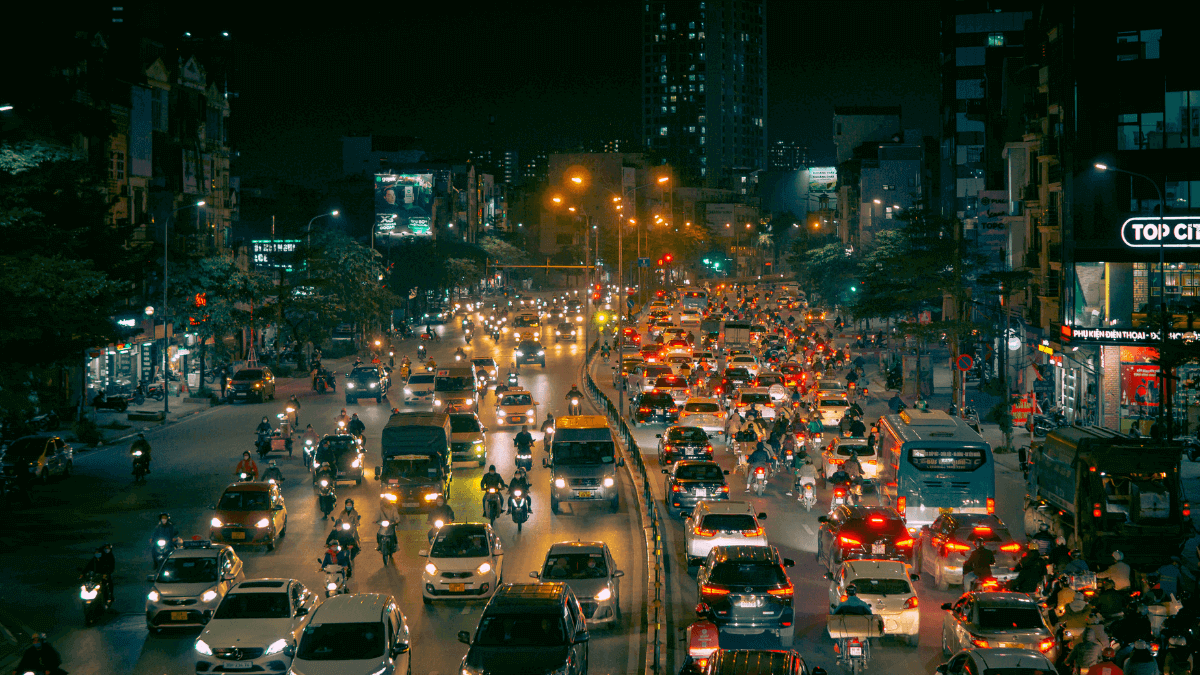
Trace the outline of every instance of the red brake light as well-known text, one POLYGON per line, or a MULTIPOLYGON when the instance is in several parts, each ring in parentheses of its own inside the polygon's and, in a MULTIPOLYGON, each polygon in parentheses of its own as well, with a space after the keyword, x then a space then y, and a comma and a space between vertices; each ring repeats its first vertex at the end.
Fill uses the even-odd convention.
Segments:
POLYGON ((648 407, 640 407, 638 412, 644 413, 648 413, 650 412, 650 408, 648 407))
POLYGON ((1101 518, 1103 514, 1100 503, 1094 503, 1092 511, 1093 518, 1097 518, 1097 519, 1101 518))
POLYGON ((976 638, 977 639, 972 639, 972 644, 976 647, 985 649, 990 647, 988 641, 984 639, 980 639, 976 638))
POLYGON ((914 539, 911 537, 907 537, 894 542, 896 547, 904 548, 908 548, 914 546, 914 539))
POLYGON ((897 510, 902 516, 905 514, 906 506, 906 496, 899 496, 897 499, 897 510))
POLYGON ((910 609, 919 607, 918 596, 914 595, 905 602, 903 606, 904 609, 910 609))
POLYGON ((1020 543, 1012 543, 1010 544, 1002 545, 1000 548, 1001 551, 1006 552, 1016 552, 1020 551, 1020 543))
POLYGON ((872 525, 883 525, 885 521, 883 517, 873 516, 869 518, 869 523, 872 525))
POLYGON ((957 543, 953 542, 949 542, 945 544, 945 550, 953 552, 966 552, 972 549, 971 547, 965 544, 957 543))
POLYGON ((1054 646, 1054 639, 1044 639, 1039 642, 1038 647, 1039 651, 1043 653, 1050 651, 1054 646))
POLYGON ((702 595, 719 596, 727 595, 731 592, 727 589, 722 588, 705 584, 706 585, 702 585, 701 592, 702 595))
POLYGON ((754 529, 741 531, 744 537, 749 537, 762 536, 764 533, 764 529, 760 526, 754 529))
POLYGON ((1189 502, 1184 502, 1182 508, 1182 515, 1185 517, 1190 517, 1191 513, 1190 504, 1189 502))
POLYGON ((995 499, 989 496, 986 500, 986 510, 989 515, 993 515, 995 512, 995 499))
POLYGON ((978 535, 991 534, 992 532, 992 528, 988 526, 984 526, 975 526, 973 529, 974 534, 978 535))
POLYGON ((834 497, 844 497, 847 491, 843 488, 839 487, 834 489, 834 497))
POLYGON ((794 587, 790 584, 786 587, 777 589, 772 589, 768 590, 768 594, 775 596, 792 596, 794 592, 794 587))
POLYGON ((693 531, 695 535, 703 537, 711 537, 715 536, 716 532, 715 530, 706 530, 698 525, 694 527, 693 531))
POLYGON ((680 492, 682 488, 678 485, 674 483, 671 487, 671 491, 674 492, 680 492))
POLYGON ((845 535, 839 535, 839 541, 842 545, 849 546, 861 546, 862 542, 859 540, 853 537, 845 535))

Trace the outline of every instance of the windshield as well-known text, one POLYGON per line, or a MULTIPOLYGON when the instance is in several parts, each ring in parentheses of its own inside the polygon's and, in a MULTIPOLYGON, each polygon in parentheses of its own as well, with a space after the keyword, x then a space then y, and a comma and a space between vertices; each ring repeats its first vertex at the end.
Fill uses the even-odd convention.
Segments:
POLYGON ((512 647, 531 646, 559 646, 565 644, 567 638, 561 616, 550 614, 527 614, 508 614, 486 615, 481 619, 475 645, 512 647))
POLYGON ((718 481, 723 480, 724 476, 720 466, 706 464, 704 465, 682 465, 678 466, 675 472, 675 478, 681 480, 693 480, 718 481))
POLYGON ((472 360, 472 364, 477 366, 484 367, 495 367, 495 363, 494 359, 490 358, 476 358, 472 360))
POLYGON ((430 552, 430 558, 470 558, 485 557, 489 555, 489 550, 486 532, 482 527, 474 526, 465 527, 447 527, 440 530, 430 552))
POLYGON ((766 332, 766 327, 762 325, 752 325, 750 328, 751 332, 766 332))
POLYGON ((727 585, 764 586, 786 585, 788 582, 781 565, 763 562, 748 563, 740 562, 724 562, 715 565, 709 578, 712 583, 727 585))
POLYGON ((749 378, 749 372, 745 369, 739 368, 726 369, 726 377, 734 379, 742 379, 744 380, 749 378))
POLYGON ((669 407, 674 405, 674 401, 669 394, 661 393, 651 393, 643 396, 640 401, 642 406, 655 407, 669 407))
POLYGON ((769 403, 771 399, 768 394, 754 393, 742 393, 740 396, 740 403, 746 405, 759 403, 760 404, 769 403))
POLYGON ((266 491, 231 491, 225 493, 217 506, 218 511, 263 511, 269 508, 269 497, 266 491))
POLYGON ((919 470, 923 471, 964 472, 976 470, 984 465, 985 461, 984 449, 978 448, 939 448, 935 449, 917 448, 910 448, 909 453, 909 463, 919 470))
POLYGON ((706 413, 714 413, 719 412, 719 406, 715 403, 687 403, 684 408, 686 412, 706 413))
POLYGON ((537 317, 521 316, 514 317, 513 325, 518 328, 531 327, 535 327, 539 326, 539 320, 537 317))
POLYGON ((269 619, 290 618, 290 606, 289 597, 286 592, 248 593, 234 593, 227 594, 214 615, 214 619, 269 619))
POLYGON ((232 379, 234 381, 252 381, 262 379, 264 371, 255 369, 256 370, 243 370, 235 373, 232 379))
POLYGON ((170 557, 164 563, 158 574, 156 581, 160 583, 203 583, 214 582, 218 581, 217 566, 217 561, 215 557, 170 557))
POLYGON ((435 381, 435 391, 450 392, 472 390, 475 388, 475 381, 473 377, 438 377, 435 381))
POLYGON ((760 375, 758 378, 758 386, 768 387, 774 385, 781 384, 783 383, 782 378, 772 375, 760 375))
POLYGON ((677 427, 669 430, 667 440, 673 442, 708 443, 708 434, 701 429, 692 427, 677 427))
POLYGON ((451 426, 452 433, 472 433, 479 432, 481 427, 478 421, 474 415, 459 415, 455 414, 450 416, 451 426))
POLYGON ((580 466, 606 464, 611 464, 614 460, 614 444, 610 441, 592 441, 560 442, 556 440, 553 444, 553 460, 556 465, 565 466, 580 466))
POLYGON ((1039 669, 1037 668, 1015 668, 1004 668, 984 669, 983 675, 1056 675, 1057 671, 1039 669))
POLYGON ((592 553, 573 553, 548 556, 542 572, 543 579, 557 580, 564 579, 583 579, 604 578, 608 576, 608 571, 602 552, 592 553))
POLYGON ((532 406, 532 399, 530 394, 513 394, 511 395, 505 395, 502 400, 500 406, 532 406))
POLYGON ((836 449, 836 455, 841 456, 848 457, 855 453, 858 457, 870 456, 874 456, 874 449, 870 448, 865 445, 851 444, 839 444, 836 449))
POLYGON ((703 518, 702 529, 722 532, 737 532, 757 530, 756 520, 749 514, 709 514, 703 518))
POLYGON ((362 367, 354 369, 350 374, 350 377, 355 378, 378 378, 379 374, 378 369, 371 367, 362 367))
POLYGON ((911 593, 912 589, 908 582, 902 579, 866 579, 858 578, 853 581, 857 588, 858 594, 879 595, 887 595, 911 593))
POLYGON ((404 456, 385 459, 383 465, 383 476, 385 480, 389 478, 422 479, 437 479, 440 474, 438 465, 434 463, 430 457, 422 456, 404 456))
POLYGON ((1000 630, 1021 630, 1038 629, 1044 627, 1040 613, 1035 607, 988 607, 978 607, 979 619, 979 627, 983 629, 1000 630))
POLYGON ((409 385, 420 384, 430 384, 434 381, 434 377, 432 375, 424 374, 414 374, 409 377, 408 382, 409 385))
POLYGON ((299 643, 297 659, 313 661, 356 660, 379 658, 384 655, 385 639, 380 621, 357 623, 330 623, 308 624, 299 643))
POLYGON ((838 398, 839 399, 822 399, 819 407, 848 407, 849 403, 847 400, 838 398))

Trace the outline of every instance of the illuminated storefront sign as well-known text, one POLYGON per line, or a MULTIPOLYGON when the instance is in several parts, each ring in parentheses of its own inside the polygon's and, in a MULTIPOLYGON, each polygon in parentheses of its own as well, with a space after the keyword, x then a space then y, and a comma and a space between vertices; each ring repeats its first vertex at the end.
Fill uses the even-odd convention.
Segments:
POLYGON ((1191 248, 1200 248, 1200 217, 1191 216, 1181 217, 1136 217, 1126 220, 1121 226, 1121 237, 1126 246, 1136 248, 1142 247, 1191 248))
MULTIPOLYGON (((1162 339, 1161 333, 1157 330, 1133 328, 1087 328, 1067 326, 1062 326, 1061 331, 1062 342, 1074 344, 1087 343, 1122 344, 1153 344, 1160 343, 1162 339)), ((1200 339, 1200 332, 1192 330, 1169 331, 1167 336, 1168 340, 1176 340, 1191 341, 1200 339)))

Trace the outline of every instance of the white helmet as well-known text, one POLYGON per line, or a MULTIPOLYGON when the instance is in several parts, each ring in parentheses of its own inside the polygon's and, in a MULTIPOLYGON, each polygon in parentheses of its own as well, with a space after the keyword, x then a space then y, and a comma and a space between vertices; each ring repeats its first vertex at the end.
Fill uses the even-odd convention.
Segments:
POLYGON ((1123 553, 1119 550, 1112 551, 1112 556, 1116 562, 1121 562, 1124 557, 1123 553))

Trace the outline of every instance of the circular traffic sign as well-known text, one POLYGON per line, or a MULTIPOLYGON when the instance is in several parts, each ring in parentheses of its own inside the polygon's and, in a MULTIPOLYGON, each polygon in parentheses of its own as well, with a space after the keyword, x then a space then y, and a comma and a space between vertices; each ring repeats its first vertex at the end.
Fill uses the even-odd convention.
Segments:
POLYGON ((957 366, 959 370, 965 372, 970 370, 973 366, 973 360, 969 354, 961 354, 957 360, 957 366))

